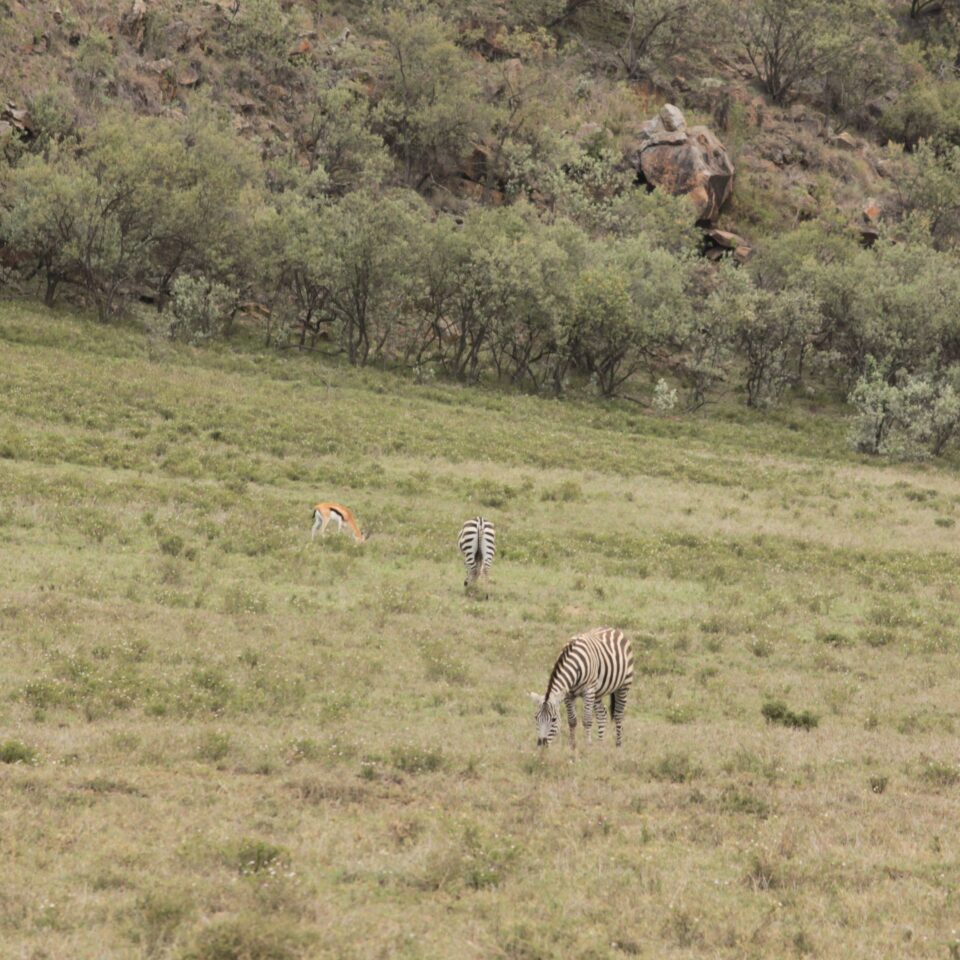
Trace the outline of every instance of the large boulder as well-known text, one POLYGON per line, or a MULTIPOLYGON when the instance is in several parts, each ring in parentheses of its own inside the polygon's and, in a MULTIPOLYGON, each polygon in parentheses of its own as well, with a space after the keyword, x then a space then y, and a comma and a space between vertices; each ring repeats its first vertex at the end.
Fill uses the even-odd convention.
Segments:
POLYGON ((698 220, 713 221, 732 192, 735 170, 723 145, 709 129, 703 126, 687 127, 683 113, 676 107, 667 103, 657 117, 642 124, 627 159, 645 183, 675 195, 685 195, 693 202, 698 220))

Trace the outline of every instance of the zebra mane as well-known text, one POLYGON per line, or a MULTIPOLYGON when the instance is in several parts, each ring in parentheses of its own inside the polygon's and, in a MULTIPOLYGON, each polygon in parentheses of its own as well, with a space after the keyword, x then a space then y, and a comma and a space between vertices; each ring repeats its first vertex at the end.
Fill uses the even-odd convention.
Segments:
POLYGON ((548 680, 546 693, 544 698, 545 702, 550 700, 553 687, 560 670, 568 657, 571 648, 577 638, 572 638, 564 647, 561 651, 556 660, 548 680))

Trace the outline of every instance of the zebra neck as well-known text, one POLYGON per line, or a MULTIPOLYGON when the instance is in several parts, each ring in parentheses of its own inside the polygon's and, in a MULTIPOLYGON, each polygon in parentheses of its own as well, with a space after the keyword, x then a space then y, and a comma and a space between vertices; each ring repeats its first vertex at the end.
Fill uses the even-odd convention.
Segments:
POLYGON ((555 668, 549 679, 547 689, 544 700, 558 704, 566 695, 569 691, 570 687, 566 678, 555 668))

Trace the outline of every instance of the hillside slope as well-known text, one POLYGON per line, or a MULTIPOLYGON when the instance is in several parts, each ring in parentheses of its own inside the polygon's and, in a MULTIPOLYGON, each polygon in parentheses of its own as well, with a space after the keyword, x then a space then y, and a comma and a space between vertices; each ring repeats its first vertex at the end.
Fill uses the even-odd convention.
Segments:
POLYGON ((842 421, 787 408, 777 420, 740 409, 688 420, 660 419, 624 409, 409 382, 392 375, 218 345, 199 350, 20 304, 0 306, 0 564, 5 580, 0 606, 0 849, 8 866, 0 881, 2 956, 123 958, 470 957, 942 957, 957 947, 951 909, 960 881, 956 576, 960 481, 945 469, 880 466, 847 454, 842 421), (631 635, 639 664, 620 753, 607 742, 570 762, 565 743, 538 755, 527 690, 542 690, 558 648, 575 631, 607 622, 631 635), (500 546, 488 592, 465 597, 455 539, 460 521, 482 510, 496 521, 500 546), (360 549, 343 537, 309 542, 310 504, 322 498, 345 501, 375 535, 360 549), (764 721, 774 717, 819 725, 807 731, 764 721))

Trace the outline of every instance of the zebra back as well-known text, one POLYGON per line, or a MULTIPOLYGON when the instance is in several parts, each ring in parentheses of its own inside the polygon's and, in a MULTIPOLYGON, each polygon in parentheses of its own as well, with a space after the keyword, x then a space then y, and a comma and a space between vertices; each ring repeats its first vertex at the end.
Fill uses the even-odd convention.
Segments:
POLYGON ((597 696, 629 689, 633 680, 633 655, 630 643, 622 631, 615 628, 603 627, 594 629, 574 637, 566 644, 556 661, 549 679, 546 696, 547 701, 558 690, 564 695, 571 694, 576 695, 591 687, 597 696))

